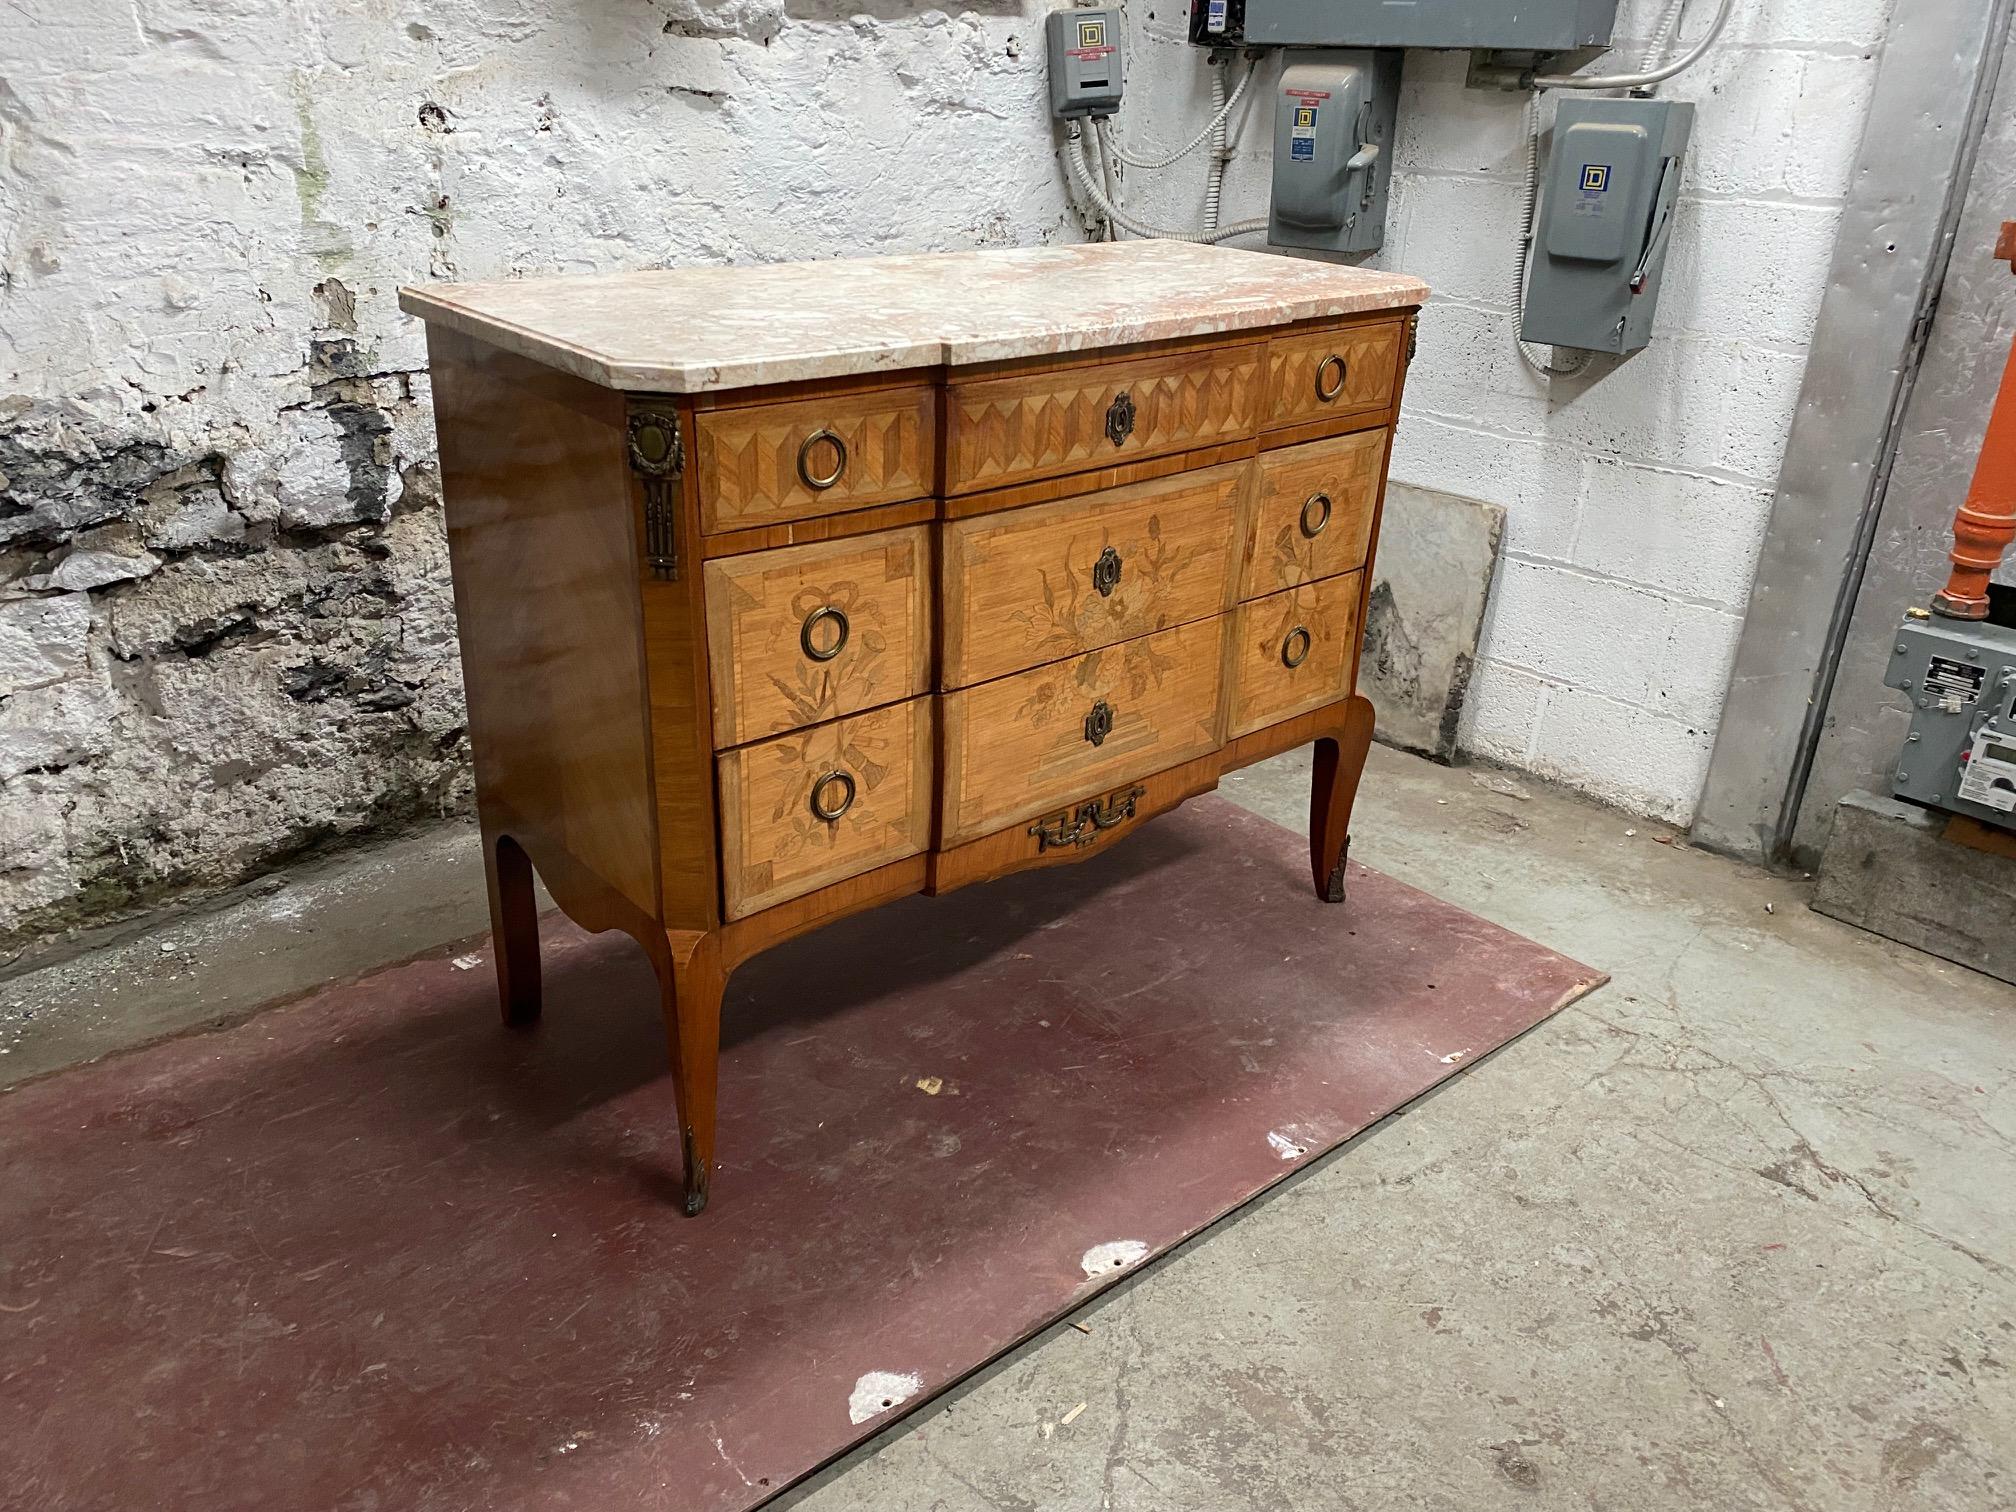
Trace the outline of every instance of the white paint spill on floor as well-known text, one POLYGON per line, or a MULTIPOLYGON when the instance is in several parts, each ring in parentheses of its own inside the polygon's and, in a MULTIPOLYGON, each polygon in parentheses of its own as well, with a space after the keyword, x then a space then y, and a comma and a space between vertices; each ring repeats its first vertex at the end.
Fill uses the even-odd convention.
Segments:
POLYGON ((848 1406, 850 1422, 860 1424, 900 1405, 922 1390, 922 1377, 913 1372, 870 1371, 859 1378, 850 1394, 848 1406))
POLYGON ((479 953, 455 957, 450 963, 452 968, 458 970, 470 970, 482 964, 483 958, 479 953))
POLYGON ((1307 1153, 1306 1147, 1278 1131, 1270 1131, 1267 1136, 1267 1141, 1283 1161, 1294 1161, 1307 1153))
POLYGON ((1087 1250, 1081 1260, 1081 1266, 1088 1277, 1096 1277, 1133 1266, 1146 1257, 1149 1247, 1141 1240, 1116 1240, 1097 1245, 1087 1250))

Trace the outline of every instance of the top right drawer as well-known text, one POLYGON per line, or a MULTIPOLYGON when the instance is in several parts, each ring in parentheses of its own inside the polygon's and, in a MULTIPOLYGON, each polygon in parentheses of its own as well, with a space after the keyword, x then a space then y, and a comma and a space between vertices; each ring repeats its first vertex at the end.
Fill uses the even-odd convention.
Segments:
POLYGON ((1397 383, 1406 321, 1390 320, 1277 336, 1268 344, 1265 428, 1272 429, 1381 411, 1390 408, 1397 383))

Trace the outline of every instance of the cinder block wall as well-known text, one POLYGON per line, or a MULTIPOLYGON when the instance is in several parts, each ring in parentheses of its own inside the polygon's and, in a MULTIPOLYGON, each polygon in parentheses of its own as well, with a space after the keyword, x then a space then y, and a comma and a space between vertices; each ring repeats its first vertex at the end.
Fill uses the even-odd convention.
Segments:
MULTIPOLYGON (((297 0, 26 0, 0 23, 0 946, 185 891, 227 885, 316 843, 453 812, 467 804, 467 767, 420 331, 396 312, 394 289, 415 280, 1080 240, 1085 225, 1067 196, 1043 96, 1040 0, 1004 0, 959 11, 751 0, 419 0, 399 7, 297 0)), ((1660 344, 1630 364, 1547 395, 1516 368, 1506 334, 1520 103, 1462 89, 1460 59, 1410 58, 1393 235, 1377 262, 1421 271, 1443 290, 1425 327, 1398 476, 1507 506, 1510 551, 1476 684, 1468 744, 1650 811, 1683 818, 1694 799, 1883 28, 1884 0, 1745 0, 1732 45, 1673 91, 1705 103, 1660 344)), ((1202 124, 1206 70, 1182 38, 1181 0, 1132 1, 1128 131, 1137 145, 1173 146, 1202 124)), ((1265 209, 1264 73, 1227 191, 1228 214, 1265 209)), ((1129 188, 1142 207, 1191 221, 1201 200, 1202 159, 1129 188)))

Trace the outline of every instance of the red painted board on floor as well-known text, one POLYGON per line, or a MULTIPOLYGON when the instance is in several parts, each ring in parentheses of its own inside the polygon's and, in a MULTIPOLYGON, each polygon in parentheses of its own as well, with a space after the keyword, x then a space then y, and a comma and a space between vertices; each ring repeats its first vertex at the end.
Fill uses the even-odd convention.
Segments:
POLYGON ((1176 1243, 1597 984, 1598 973, 1378 874, 1354 867, 1345 906, 1313 899, 1303 839, 1211 797, 1161 819, 1094 860, 869 912, 757 958, 734 978, 726 1011, 719 1169, 706 1215, 682 1218, 673 1101, 648 966, 633 943, 547 921, 547 1019, 529 1034, 498 1027, 490 965, 429 958, 331 989, 222 1033, 171 1042, 0 1097, 0 1482, 10 1509, 662 1508, 733 1512, 757 1504, 1176 1243))

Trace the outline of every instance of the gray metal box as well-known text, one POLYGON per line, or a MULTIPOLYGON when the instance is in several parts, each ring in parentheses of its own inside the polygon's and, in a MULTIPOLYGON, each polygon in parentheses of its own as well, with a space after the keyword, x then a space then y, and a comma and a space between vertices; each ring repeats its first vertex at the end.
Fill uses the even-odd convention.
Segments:
POLYGON ((1245 37, 1248 44, 1339 47, 1491 49, 1553 51, 1610 44, 1618 0, 1246 0, 1245 37))
POLYGON ((1884 683, 1908 694, 1913 704, 1912 726, 1898 760, 1893 790, 1897 797, 2016 829, 2016 631, 1990 623, 1933 619, 1906 619, 1897 633, 1884 683))
POLYGON ((1620 354, 1648 345, 1663 279, 1684 160, 1693 121, 1692 104, 1652 99, 1573 97, 1560 100, 1530 263, 1522 336, 1525 341, 1620 354))
POLYGON ((1382 244, 1390 186, 1402 58, 1399 51, 1313 51, 1290 53, 1277 85, 1269 243, 1350 253, 1375 251, 1382 244))
POLYGON ((1111 115, 1119 106, 1122 95, 1122 57, 1120 49, 1120 12, 1110 9, 1053 10, 1045 20, 1050 99, 1053 116, 1066 119, 1111 115))

